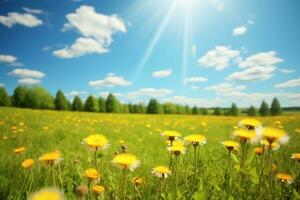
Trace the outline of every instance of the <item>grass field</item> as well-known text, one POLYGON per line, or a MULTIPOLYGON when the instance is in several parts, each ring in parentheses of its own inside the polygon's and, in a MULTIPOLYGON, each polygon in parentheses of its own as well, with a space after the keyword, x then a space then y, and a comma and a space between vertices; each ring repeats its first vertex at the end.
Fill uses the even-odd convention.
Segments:
POLYGON ((58 188, 64 195, 66 199, 77 199, 73 189, 80 185, 92 186, 99 183, 104 186, 105 192, 97 197, 90 191, 86 198, 91 199, 231 199, 299 199, 299 182, 300 163, 290 158, 293 153, 300 152, 300 115, 296 114, 292 115, 275 117, 257 118, 265 126, 274 126, 280 123, 289 135, 290 139, 288 143, 280 146, 278 150, 272 152, 271 162, 276 165, 271 173, 262 170, 263 163, 267 162, 264 157, 253 154, 253 149, 261 144, 248 144, 245 162, 241 167, 241 155, 244 151, 242 145, 239 151, 230 152, 220 143, 225 140, 240 140, 231 136, 234 128, 243 117, 187 116, 165 115, 101 114, 46 111, 9 108, 0 108, 0 153, 0 199, 26 199, 34 192, 46 187, 58 188), (207 139, 207 144, 198 147, 198 157, 195 164, 194 149, 192 145, 187 146, 186 154, 178 156, 178 161, 174 161, 177 157, 173 155, 172 174, 164 179, 157 177, 151 173, 153 168, 159 165, 169 166, 170 154, 167 150, 166 139, 160 134, 167 130, 175 130, 181 133, 183 137, 192 134, 203 134, 207 139), (95 168, 94 157, 94 151, 81 141, 91 134, 102 134, 109 140, 110 146, 106 150, 97 150, 97 167, 101 177, 100 180, 91 181, 86 177, 85 172, 88 168, 95 168), (141 164, 134 171, 123 174, 124 170, 113 165, 112 161, 116 153, 120 151, 122 142, 127 146, 127 151, 137 156, 141 164), (48 165, 38 159, 44 154, 56 150, 60 151, 63 159, 54 165, 48 165), (278 172, 288 173, 293 177, 293 181, 290 185, 285 180, 279 181, 274 178, 278 172), (21 165, 22 161, 31 157, 35 161, 31 169, 24 169, 21 165), (142 178, 143 182, 132 183, 133 176, 142 178), (25 150, 20 153, 15 153, 14 149, 25 146, 25 150))

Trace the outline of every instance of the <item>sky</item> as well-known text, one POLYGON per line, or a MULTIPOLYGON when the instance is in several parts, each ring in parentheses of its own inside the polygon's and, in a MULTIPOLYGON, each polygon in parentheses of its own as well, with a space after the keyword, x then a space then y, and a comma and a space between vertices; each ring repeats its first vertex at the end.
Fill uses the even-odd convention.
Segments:
POLYGON ((77 95, 84 99, 89 95, 106 97, 111 91, 123 102, 147 102, 151 98, 155 98, 162 102, 170 102, 200 107, 230 106, 233 101, 240 107, 257 106, 264 100, 270 104, 273 98, 277 97, 283 106, 300 106, 300 11, 300 1, 268 0, 163 0, 29 0, 25 1, 15 0, 0 0, 0 86, 5 87, 10 95, 18 85, 40 85, 54 94, 60 88, 71 101, 77 95))

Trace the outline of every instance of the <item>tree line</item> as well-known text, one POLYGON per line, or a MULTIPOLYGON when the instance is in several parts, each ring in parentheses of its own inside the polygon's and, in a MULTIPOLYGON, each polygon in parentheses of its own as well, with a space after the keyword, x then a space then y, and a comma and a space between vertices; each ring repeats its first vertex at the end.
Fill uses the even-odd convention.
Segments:
POLYGON ((137 104, 122 104, 113 94, 109 94, 106 99, 102 97, 98 98, 91 95, 83 102, 79 96, 75 96, 72 102, 68 100, 62 91, 59 89, 54 97, 44 88, 39 86, 30 87, 22 86, 18 86, 14 91, 12 96, 9 96, 4 87, 0 87, 0 106, 12 106, 21 108, 44 109, 72 111, 98 112, 103 113, 130 113, 153 114, 182 114, 205 115, 211 114, 216 115, 237 116, 241 114, 245 114, 249 116, 258 116, 256 115, 265 116, 271 115, 273 116, 280 115, 282 111, 280 103, 276 97, 273 100, 270 107, 264 100, 259 109, 252 106, 247 110, 240 110, 234 102, 230 108, 223 108, 219 107, 213 108, 201 108, 196 106, 192 107, 185 105, 186 106, 172 103, 167 103, 161 104, 155 99, 151 99, 147 105, 141 103, 137 104))

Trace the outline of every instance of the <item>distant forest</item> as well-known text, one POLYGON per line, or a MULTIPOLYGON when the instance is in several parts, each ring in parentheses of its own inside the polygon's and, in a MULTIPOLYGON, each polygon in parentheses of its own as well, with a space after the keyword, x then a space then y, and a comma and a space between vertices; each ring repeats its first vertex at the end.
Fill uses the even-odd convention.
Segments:
POLYGON ((69 101, 61 90, 58 90, 54 98, 45 88, 38 86, 31 87, 19 86, 14 90, 13 96, 9 96, 5 88, 0 86, 0 106, 10 106, 24 108, 57 110, 90 112, 111 113, 129 113, 152 114, 179 114, 202 115, 215 115, 236 116, 240 115, 257 116, 274 116, 282 114, 283 110, 285 112, 300 111, 300 107, 293 107, 281 108, 279 100, 275 97, 274 98, 270 105, 264 100, 258 109, 251 105, 249 108, 238 108, 237 103, 232 103, 231 108, 223 108, 219 107, 211 108, 196 106, 183 105, 171 103, 161 103, 155 99, 150 99, 147 105, 142 103, 136 104, 128 103, 124 104, 119 101, 113 94, 109 94, 106 99, 102 97, 98 98, 91 95, 83 102, 79 96, 74 97, 73 101, 69 101))

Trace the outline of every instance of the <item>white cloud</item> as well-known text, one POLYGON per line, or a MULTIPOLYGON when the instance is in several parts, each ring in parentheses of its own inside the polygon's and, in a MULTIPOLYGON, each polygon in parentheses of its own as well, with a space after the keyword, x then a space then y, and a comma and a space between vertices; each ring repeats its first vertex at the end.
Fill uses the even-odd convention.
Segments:
POLYGON ((193 106, 204 107, 214 107, 219 106, 222 104, 223 100, 220 98, 207 99, 203 98, 192 98, 184 96, 173 96, 175 97, 167 98, 163 101, 165 102, 169 102, 177 104, 193 106))
POLYGON ((79 37, 71 47, 65 47, 65 48, 54 51, 53 54, 59 57, 64 58, 72 58, 82 56, 86 54, 97 53, 99 54, 108 52, 108 49, 104 48, 99 42, 91 38, 87 38, 79 37))
POLYGON ((32 85, 41 83, 41 81, 37 79, 27 78, 22 78, 24 79, 20 79, 18 82, 19 84, 28 85, 32 85))
POLYGON ((170 69, 165 69, 167 70, 162 70, 153 72, 152 75, 153 77, 158 78, 163 78, 168 77, 172 74, 172 70, 170 69))
POLYGON ((71 91, 66 93, 65 92, 65 96, 70 97, 72 97, 84 95, 88 94, 84 91, 71 91))
POLYGON ((0 55, 0 63, 14 63, 17 59, 17 57, 10 55, 0 55))
POLYGON ((198 59, 198 63, 207 68, 214 68, 217 70, 222 70, 226 68, 229 64, 231 60, 238 57, 240 53, 238 50, 233 50, 229 47, 223 46, 216 46, 215 49, 208 51, 205 55, 198 59))
POLYGON ((185 84, 190 83, 207 82, 205 81, 209 80, 205 77, 189 77, 191 78, 186 78, 184 81, 185 84))
MULTIPOLYGON (((113 40, 112 35, 119 32, 124 33, 126 32, 126 27, 124 22, 116 15, 107 15, 96 12, 94 8, 90 6, 82 5, 73 13, 67 14, 66 17, 68 21, 64 26, 62 30, 64 31, 73 30, 73 29, 79 32, 85 39, 85 41, 88 41, 93 43, 90 50, 88 45, 82 51, 82 47, 74 51, 75 46, 79 44, 78 38, 76 41, 70 48, 61 49, 61 50, 54 51, 54 55, 59 56, 63 58, 70 58, 79 56, 83 55, 87 53, 105 53, 109 51, 108 47, 109 48, 113 40), (74 53, 79 51, 81 53, 74 53)), ((84 40, 82 37, 81 40, 84 40)))
POLYGON ((44 11, 39 9, 35 9, 24 7, 22 7, 23 10, 28 13, 37 14, 42 14, 43 12, 44 11))
POLYGON ((136 98, 141 96, 154 97, 164 97, 168 95, 173 93, 173 90, 167 89, 163 89, 147 88, 143 88, 133 92, 129 92, 125 97, 128 99, 136 99, 136 98))
POLYGON ((201 88, 198 86, 191 86, 190 89, 195 90, 197 90, 201 88))
POLYGON ((2 83, 0 83, 0 87, 4 87, 5 85, 2 83))
POLYGON ((219 84, 210 86, 205 88, 206 90, 210 91, 214 91, 217 93, 215 94, 226 96, 231 96, 232 94, 233 93, 242 91, 246 89, 247 87, 243 85, 236 85, 236 86, 230 83, 221 83, 219 84))
POLYGON ((114 75, 116 74, 110 73, 103 80, 99 80, 91 81, 89 83, 90 86, 95 88, 98 89, 103 87, 107 87, 124 86, 128 86, 132 84, 130 81, 124 79, 123 77, 118 76, 114 75))
POLYGON ((298 87, 300 86, 300 76, 299 78, 290 80, 279 84, 276 84, 275 87, 279 89, 289 88, 298 87))
POLYGON ((34 78, 39 79, 43 78, 46 74, 42 72, 34 70, 26 69, 15 69, 9 73, 8 74, 12 76, 15 76, 23 78, 34 78))
POLYGON ((270 67, 263 67, 257 66, 259 67, 255 67, 249 68, 239 72, 235 72, 230 75, 226 78, 226 80, 231 81, 261 81, 266 80, 272 77, 273 75, 273 73, 276 69, 276 67, 268 66, 270 67))
MULTIPOLYGON (((103 92, 101 92, 99 93, 101 97, 105 98, 109 97, 107 96, 112 92, 105 91, 103 92)), ((120 97, 124 95, 123 93, 111 93, 116 97, 120 97)))
POLYGON ((293 69, 279 69, 280 72, 287 74, 295 72, 295 70, 293 69))
POLYGON ((233 73, 226 78, 226 80, 233 81, 261 81, 266 80, 272 77, 273 76, 276 69, 276 64, 277 64, 283 61, 284 60, 278 57, 277 56, 275 51, 270 51, 268 52, 263 52, 252 55, 243 60, 239 60, 238 64, 240 68, 246 68, 245 70, 233 73))
POLYGON ((17 24, 22 25, 28 27, 35 27, 43 24, 43 21, 39 19, 35 16, 29 13, 23 13, 25 14, 15 12, 11 12, 6 16, 4 16, 0 15, 0 23, 7 27, 11 28, 12 27, 17 24))
POLYGON ((274 51, 270 51, 268 52, 263 52, 252 55, 248 57, 244 60, 242 60, 239 62, 239 66, 242 68, 247 68, 261 66, 263 67, 274 66, 279 63, 283 61, 284 60, 276 56, 277 53, 274 51))
POLYGON ((242 35, 246 33, 247 31, 247 27, 245 26, 240 26, 238 27, 237 27, 233 29, 233 33, 231 33, 235 36, 242 35))

